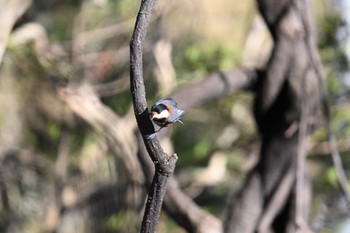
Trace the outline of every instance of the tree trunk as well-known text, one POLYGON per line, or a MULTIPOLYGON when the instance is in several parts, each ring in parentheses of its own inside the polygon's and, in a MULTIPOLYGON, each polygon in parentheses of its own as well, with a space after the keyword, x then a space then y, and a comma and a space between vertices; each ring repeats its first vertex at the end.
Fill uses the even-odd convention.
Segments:
POLYGON ((307 232, 307 216, 309 191, 309 186, 306 180, 305 173, 298 165, 298 157, 304 159, 302 154, 304 150, 299 150, 302 145, 298 142, 304 142, 317 123, 315 119, 320 119, 321 111, 322 95, 319 87, 322 80, 318 77, 319 61, 314 59, 316 53, 314 24, 311 9, 307 0, 258 0, 259 9, 272 35, 274 42, 274 47, 269 61, 265 69, 260 73, 256 93, 254 109, 255 116, 262 140, 259 163, 249 174, 245 184, 237 196, 232 201, 232 208, 227 213, 225 225, 225 232, 251 233, 256 232, 296 232, 297 228, 303 232, 307 232), (296 173, 301 171, 303 179, 301 192, 296 192, 296 173), (301 131, 302 115, 305 119, 306 131, 301 131), (296 195, 302 195, 303 203, 298 203, 296 195))

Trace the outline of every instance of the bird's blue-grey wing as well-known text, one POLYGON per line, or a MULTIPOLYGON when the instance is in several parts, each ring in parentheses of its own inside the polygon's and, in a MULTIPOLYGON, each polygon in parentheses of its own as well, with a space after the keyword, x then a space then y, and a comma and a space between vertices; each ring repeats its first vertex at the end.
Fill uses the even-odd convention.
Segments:
POLYGON ((175 107, 174 109, 174 113, 169 117, 168 121, 171 122, 179 122, 183 124, 182 119, 185 113, 185 111, 178 109, 175 107))
POLYGON ((155 106, 162 103, 163 104, 167 104, 171 106, 172 107, 177 107, 177 103, 171 98, 161 98, 163 99, 159 99, 156 103, 155 101, 154 107, 155 106))

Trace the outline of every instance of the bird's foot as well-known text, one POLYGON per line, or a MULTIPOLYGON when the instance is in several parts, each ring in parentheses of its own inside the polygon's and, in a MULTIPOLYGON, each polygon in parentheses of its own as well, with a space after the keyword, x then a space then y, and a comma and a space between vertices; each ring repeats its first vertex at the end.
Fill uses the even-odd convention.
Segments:
POLYGON ((150 140, 154 138, 157 134, 157 132, 147 135, 145 135, 145 139, 148 140, 150 140))

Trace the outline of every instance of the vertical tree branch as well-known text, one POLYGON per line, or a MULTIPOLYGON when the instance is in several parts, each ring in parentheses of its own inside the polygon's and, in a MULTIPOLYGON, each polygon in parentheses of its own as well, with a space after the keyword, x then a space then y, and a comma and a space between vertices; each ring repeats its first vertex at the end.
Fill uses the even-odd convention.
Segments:
POLYGON ((325 82, 325 75, 322 68, 320 59, 317 53, 316 43, 316 39, 313 37, 316 33, 311 33, 314 29, 311 22, 313 18, 302 10, 310 6, 308 1, 302 0, 298 1, 294 0, 294 2, 300 13, 299 16, 307 33, 306 32, 305 42, 307 45, 308 53, 310 61, 316 73, 318 80, 319 89, 322 94, 322 98, 321 102, 323 110, 324 118, 324 122, 325 126, 332 159, 335 168, 339 179, 339 183, 340 187, 349 206, 350 206, 350 187, 349 187, 344 168, 338 148, 336 139, 330 124, 331 120, 330 111, 329 106, 327 100, 327 92, 325 82))
POLYGON ((305 169, 306 163, 307 149, 308 131, 309 107, 307 102, 306 89, 306 81, 304 76, 301 81, 301 95, 305 97, 301 99, 300 104, 300 118, 299 122, 298 143, 297 160, 295 192, 295 227, 298 232, 304 232, 308 230, 307 224, 304 220, 307 219, 307 206, 304 202, 305 197, 304 192, 305 185, 306 167, 305 169))
POLYGON ((141 232, 140 230, 141 233, 156 232, 160 212, 164 198, 166 189, 166 185, 169 177, 170 177, 171 173, 167 173, 163 174, 161 172, 157 172, 157 167, 148 196, 148 201, 147 199, 146 207, 142 223, 141 232))
POLYGON ((141 229, 141 232, 155 232, 158 224, 159 217, 168 179, 174 171, 177 158, 176 154, 170 156, 165 153, 161 147, 159 142, 156 137, 150 140, 146 140, 145 136, 154 132, 154 128, 148 113, 145 88, 143 76, 142 58, 143 46, 152 11, 155 6, 156 0, 142 0, 139 12, 136 21, 134 30, 130 44, 130 82, 133 101, 134 111, 138 127, 142 135, 145 145, 150 156, 155 165, 155 173, 149 193, 141 229))

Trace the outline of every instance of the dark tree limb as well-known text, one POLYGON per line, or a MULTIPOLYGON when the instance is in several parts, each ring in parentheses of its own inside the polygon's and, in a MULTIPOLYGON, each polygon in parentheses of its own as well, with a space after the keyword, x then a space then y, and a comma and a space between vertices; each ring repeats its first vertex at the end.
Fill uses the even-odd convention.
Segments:
POLYGON ((141 133, 147 150, 151 158, 155 165, 155 173, 149 193, 144 216, 141 229, 141 232, 155 232, 158 224, 159 217, 168 179, 174 171, 177 159, 176 154, 169 156, 163 151, 157 138, 147 140, 145 136, 154 132, 154 128, 149 116, 147 105, 145 88, 143 76, 143 64, 142 60, 143 46, 152 11, 155 6, 156 0, 142 0, 130 44, 130 78, 131 90, 133 101, 134 111, 138 127, 141 133))
MULTIPOLYGON (((214 216, 207 212, 199 206, 181 189, 175 176, 171 176, 169 180, 166 194, 164 200, 164 209, 168 215, 182 227, 190 233, 222 233, 222 224, 220 220, 214 216)), ((146 178, 146 182, 149 184, 151 183, 154 172, 154 168, 145 148, 142 144, 142 136, 138 137, 139 145, 138 157, 142 165, 143 171, 146 178)))
MULTIPOLYGON (((308 137, 312 131, 318 124, 315 119, 320 119, 322 114, 321 105, 322 95, 318 87, 317 72, 309 60, 310 53, 316 53, 314 46, 311 52, 304 38, 310 33, 310 38, 314 39, 313 30, 307 30, 297 15, 301 12, 293 4, 294 0, 257 0, 260 12, 263 16, 274 40, 274 48, 267 66, 259 75, 254 110, 256 121, 261 134, 262 142, 259 161, 257 165, 250 173, 242 189, 234 202, 233 208, 228 211, 225 224, 225 232, 253 233, 257 231, 262 232, 269 232, 270 228, 273 232, 295 232, 298 228, 302 230, 306 229, 302 224, 307 223, 307 191, 299 194, 304 201, 296 213, 296 198, 295 185, 298 166, 297 155, 299 154, 300 161, 299 168, 303 166, 306 152, 305 147, 299 142, 308 137), (303 111, 302 100, 307 100, 307 112, 303 111), (294 222, 296 214, 298 215, 298 226, 294 222), (305 94, 302 90, 302 84, 305 88, 305 94), (288 176, 288 182, 283 181, 288 176), (301 120, 305 123, 300 125, 301 120)), ((298 189, 309 190, 308 183, 300 182, 298 189)), ((310 19, 311 9, 308 5, 303 11, 310 19)), ((300 176, 305 181, 305 172, 301 171, 300 176)), ((310 27, 315 25, 310 21, 310 27)))
POLYGON ((282 209, 283 206, 287 200, 293 185, 295 175, 293 170, 290 167, 289 169, 281 180, 281 184, 275 192, 268 203, 264 213, 263 213, 261 218, 257 227, 257 232, 262 233, 271 231, 270 227, 272 226, 273 221, 278 214, 279 210, 282 209))

